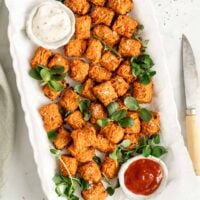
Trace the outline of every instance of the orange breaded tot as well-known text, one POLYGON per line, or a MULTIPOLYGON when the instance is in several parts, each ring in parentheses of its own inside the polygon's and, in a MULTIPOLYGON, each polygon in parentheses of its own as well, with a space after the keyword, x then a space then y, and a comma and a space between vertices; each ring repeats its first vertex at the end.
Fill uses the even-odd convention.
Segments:
POLYGON ((65 0, 64 4, 70 8, 73 12, 79 15, 84 15, 89 12, 90 6, 90 5, 87 0, 65 0))
POLYGON ((65 119, 64 121, 74 129, 78 129, 83 127, 85 124, 85 122, 83 118, 83 114, 79 111, 77 110, 75 111, 66 118, 65 119))
POLYGON ((127 38, 131 38, 133 35, 137 30, 138 22, 132 18, 128 16, 124 15, 119 15, 116 21, 115 20, 113 27, 112 25, 112 29, 118 33, 120 35, 127 37, 127 38))
POLYGON ((113 179, 113 178, 117 177, 119 169, 119 164, 117 160, 114 160, 109 157, 105 157, 104 162, 102 164, 101 169, 102 175, 109 179, 113 179))
POLYGON ((62 155, 60 159, 59 160, 59 168, 62 175, 63 176, 67 177, 68 176, 75 176, 76 174, 77 169, 78 167, 78 163, 76 159, 68 156, 66 155, 62 155), (68 172, 69 170, 69 174, 68 172))
POLYGON ((102 25, 98 25, 94 27, 93 32, 96 35, 106 42, 108 44, 111 46, 113 46, 119 42, 120 38, 118 34, 117 33, 117 32, 111 30, 108 26, 102 25))
POLYGON ((88 189, 86 189, 82 191, 82 195, 84 199, 85 200, 106 200, 107 194, 106 190, 104 186, 100 181, 99 183, 95 184, 94 184, 88 189))
POLYGON ((96 98, 93 93, 93 90, 92 90, 94 86, 94 81, 91 79, 87 79, 84 83, 83 88, 81 92, 81 95, 84 97, 89 99, 93 101, 97 99, 96 98))
POLYGON ((76 17, 75 30, 75 37, 78 39, 86 39, 90 38, 91 32, 90 34, 91 24, 91 17, 89 15, 85 15, 85 16, 76 17))
POLYGON ((64 71, 65 73, 69 71, 69 61, 65 58, 59 53, 56 53, 50 60, 48 64, 48 68, 51 68, 57 66, 62 66, 64 67, 64 71))
POLYGON ((67 111, 74 111, 78 108, 79 104, 79 95, 76 93, 70 88, 66 90, 63 96, 59 102, 60 105, 67 111))
POLYGON ((56 139, 53 140, 53 143, 56 149, 61 150, 62 150, 70 143, 72 139, 70 133, 63 127, 62 127, 58 129, 56 139))
POLYGON ((122 60, 123 59, 114 55, 114 54, 109 51, 105 52, 107 53, 104 53, 100 61, 100 64, 108 70, 111 71, 115 71, 118 67, 120 64, 122 60))
POLYGON ((118 96, 119 97, 123 96, 128 91, 130 87, 128 83, 120 76, 117 75, 115 76, 110 80, 112 84, 112 85, 116 92, 118 96))
POLYGON ((87 48, 85 56, 90 60, 91 60, 91 62, 95 63, 99 62, 100 59, 102 54, 103 46, 99 40, 95 39, 90 39, 88 43, 88 48, 87 48))
POLYGON ((136 112, 130 112, 129 110, 128 115, 128 116, 132 118, 134 121, 134 122, 133 126, 129 128, 125 128, 125 134, 131 134, 140 133, 141 129, 141 125, 138 113, 136 112))
POLYGON ((74 146, 74 144, 71 145, 71 146, 67 148, 68 153, 69 153, 77 159, 77 161, 82 162, 80 163, 84 163, 92 160, 95 155, 95 149, 91 147, 86 148, 88 147, 86 147, 82 149, 78 149, 80 148, 74 146))
POLYGON ((100 134, 97 135, 97 140, 95 148, 99 151, 104 153, 108 153, 112 152, 116 149, 117 145, 111 142, 102 135, 100 134))
POLYGON ((133 1, 131 0, 108 0, 108 4, 110 8, 114 10, 116 13, 124 15, 131 11, 131 10, 133 7, 133 1))
POLYGON ((106 69, 102 67, 97 64, 92 64, 89 69, 89 71, 88 76, 92 79, 97 82, 101 82, 105 81, 110 80, 110 79, 112 75, 112 73, 106 69))
POLYGON ((48 104, 43 106, 39 109, 39 112, 42 118, 44 123, 44 127, 47 132, 51 131, 52 130, 58 129, 60 126, 61 128, 61 126, 63 122, 62 117, 59 111, 58 105, 54 103, 50 103, 52 104, 48 104))
POLYGON ((117 95, 110 81, 107 81, 98 85, 93 88, 93 91, 97 98, 106 106, 112 102, 117 98, 117 95))
POLYGON ((74 146, 79 149, 84 149, 86 147, 94 147, 96 142, 96 131, 93 126, 86 125, 86 126, 80 129, 73 130, 71 134, 71 138, 72 137, 74 142, 74 146))
POLYGON ((149 84, 145 85, 139 82, 140 81, 136 81, 134 82, 133 83, 133 97, 140 103, 148 103, 152 101, 153 91, 153 84, 151 81, 149 84))
POLYGON ((78 172, 83 179, 91 183, 97 183, 101 180, 102 176, 101 177, 101 172, 98 165, 93 161, 89 161, 78 168, 78 172))
POLYGON ((38 47, 36 51, 35 52, 34 56, 31 60, 31 67, 34 68, 38 66, 36 65, 42 65, 47 66, 48 62, 50 58, 53 54, 51 50, 43 48, 44 47, 38 47))
POLYGON ((160 130, 160 117, 159 113, 155 112, 152 112, 152 119, 148 122, 142 121, 141 124, 142 129, 142 133, 148 136, 151 136, 157 134, 160 130))
POLYGON ((81 57, 85 52, 87 45, 87 41, 85 40, 79 39, 81 40, 77 39, 71 39, 68 43, 64 48, 65 48, 65 55, 69 57, 81 57))
POLYGON ((91 123, 95 124, 98 119, 106 118, 107 117, 107 113, 105 109, 102 104, 98 103, 96 103, 92 102, 90 106, 90 108, 91 120, 90 118, 91 123))
POLYGON ((122 77, 129 83, 134 82, 132 81, 136 80, 136 78, 137 77, 133 76, 130 64, 130 62, 126 61, 122 63, 117 70, 117 74, 122 77))
POLYGON ((117 144, 123 139, 124 135, 124 129, 116 124, 112 122, 111 121, 108 125, 101 129, 100 133, 111 142, 115 144, 117 144))
POLYGON ((76 60, 71 61, 70 66, 71 71, 70 72, 70 77, 75 80, 81 82, 83 82, 86 78, 88 74, 89 68, 89 64, 79 59, 74 59, 76 60))
POLYGON ((110 26, 114 17, 115 14, 113 10, 110 9, 105 7, 101 7, 97 6, 98 7, 95 7, 91 14, 92 22, 95 24, 104 24, 108 26, 110 26))
POLYGON ((88 0, 91 2, 95 5, 100 6, 104 6, 104 5, 106 1, 107 0, 88 0))
POLYGON ((133 149, 137 147, 136 146, 139 142, 140 138, 140 134, 136 133, 131 133, 133 134, 125 134, 124 138, 122 139, 126 140, 130 140, 130 142, 131 142, 129 147, 127 148, 131 150, 133 149))
MULTIPOLYGON (((45 96, 52 100, 55 100, 60 97, 60 96, 62 92, 63 91, 57 91, 59 92, 55 91, 48 86, 48 84, 47 84, 43 86, 42 90, 45 96)), ((67 84, 66 83, 64 79, 63 81, 59 81, 59 83, 61 83, 63 87, 63 89, 65 89, 67 84)))
POLYGON ((119 47, 119 53, 124 57, 133 57, 131 56, 135 57, 139 56, 141 53, 142 43, 137 40, 125 38, 123 37, 120 42, 119 47))

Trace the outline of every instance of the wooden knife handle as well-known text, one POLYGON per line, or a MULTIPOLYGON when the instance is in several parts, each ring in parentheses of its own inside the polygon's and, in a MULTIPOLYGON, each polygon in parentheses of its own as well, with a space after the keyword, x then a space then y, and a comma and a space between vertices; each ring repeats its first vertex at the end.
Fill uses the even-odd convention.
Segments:
POLYGON ((195 113, 193 114, 188 114, 186 117, 186 130, 187 142, 189 153, 193 163, 193 166, 197 176, 200 176, 200 131, 199 127, 197 123, 197 117, 195 113))

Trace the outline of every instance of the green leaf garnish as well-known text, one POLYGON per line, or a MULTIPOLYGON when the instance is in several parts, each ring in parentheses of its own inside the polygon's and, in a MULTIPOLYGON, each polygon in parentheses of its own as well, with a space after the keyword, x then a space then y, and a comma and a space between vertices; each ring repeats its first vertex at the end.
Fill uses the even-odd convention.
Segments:
POLYGON ((153 142, 156 144, 159 144, 160 142, 160 136, 159 135, 155 135, 153 138, 153 142))
POLYGON ((148 110, 146 108, 143 108, 139 109, 139 115, 141 119, 147 122, 151 120, 152 118, 152 113, 148 110))
POLYGON ((111 187, 107 187, 106 192, 107 190, 107 193, 111 196, 114 194, 115 190, 115 189, 111 187))
POLYGON ((131 143, 132 142, 128 139, 125 139, 127 140, 123 140, 120 144, 120 147, 125 148, 129 147, 131 143))
POLYGON ((38 73, 38 69, 37 71, 34 67, 34 69, 32 69, 29 71, 29 75, 33 78, 37 80, 42 80, 42 78, 39 72, 38 73))
POLYGON ((90 101, 91 100, 85 99, 83 101, 82 99, 79 103, 79 109, 84 115, 84 120, 87 121, 89 120, 91 116, 89 111, 90 101))
POLYGON ((83 179, 81 179, 80 183, 81 181, 81 186, 82 190, 88 189, 90 186, 89 182, 83 179))
POLYGON ((138 102, 135 98, 131 97, 127 97, 124 99, 124 103, 128 108, 128 109, 133 111, 137 111, 139 108, 140 107, 138 102))
POLYGON ((167 151, 165 147, 161 146, 155 146, 153 147, 152 148, 151 155, 152 155, 159 158, 160 157, 165 154, 167 153, 167 151))
POLYGON ((118 124, 123 128, 129 128, 133 126, 134 124, 134 120, 130 117, 126 117, 118 121, 118 124))
POLYGON ((96 156, 94 158, 93 156, 93 161, 94 161, 99 165, 101 165, 101 161, 100 157, 96 156))
POLYGON ((110 117, 115 111, 116 113, 117 109, 118 111, 119 105, 117 102, 113 102, 111 103, 107 106, 107 110, 110 117))
POLYGON ((108 125, 108 124, 111 120, 108 118, 105 118, 97 120, 97 124, 101 127, 103 128, 108 125))
POLYGON ((121 110, 116 111, 110 116, 113 121, 117 121, 117 122, 126 117, 127 113, 127 110, 123 109, 121 110))
POLYGON ((40 74, 42 78, 43 81, 46 82, 50 81, 51 77, 51 74, 49 70, 47 69, 41 69, 40 74))
POLYGON ((138 78, 141 83, 146 85, 149 84, 152 78, 156 73, 156 72, 151 69, 153 67, 154 63, 150 55, 146 54, 143 54, 138 57, 139 58, 132 57, 130 61, 131 62, 132 74, 138 78))
POLYGON ((143 150, 142 153, 144 157, 146 157, 150 156, 151 152, 151 148, 148 144, 143 150))
POLYGON ((46 134, 48 134, 48 139, 51 140, 55 140, 57 137, 57 132, 55 130, 51 130, 53 131, 50 131, 46 134))
POLYGON ((58 92, 62 90, 63 89, 63 85, 60 83, 56 81, 52 80, 48 82, 48 86, 53 90, 56 92, 58 92))
POLYGON ((54 66, 49 70, 51 70, 51 74, 63 74, 65 69, 63 66, 60 66, 56 65, 54 66))
POLYGON ((74 87, 74 91, 79 94, 81 93, 83 89, 83 85, 81 84, 79 84, 74 87))
POLYGON ((55 155, 59 154, 58 153, 58 150, 54 149, 50 149, 50 152, 55 155))

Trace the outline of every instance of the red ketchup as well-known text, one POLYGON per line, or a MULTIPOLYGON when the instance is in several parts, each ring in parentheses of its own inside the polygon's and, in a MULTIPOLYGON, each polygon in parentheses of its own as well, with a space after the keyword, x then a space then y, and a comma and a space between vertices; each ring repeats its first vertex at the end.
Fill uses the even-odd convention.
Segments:
POLYGON ((125 172, 124 177, 124 181, 127 188, 132 192, 139 195, 149 195, 153 193, 157 190, 161 183, 163 178, 163 172, 162 168, 159 163, 149 159, 140 159, 135 161, 129 166, 125 172))

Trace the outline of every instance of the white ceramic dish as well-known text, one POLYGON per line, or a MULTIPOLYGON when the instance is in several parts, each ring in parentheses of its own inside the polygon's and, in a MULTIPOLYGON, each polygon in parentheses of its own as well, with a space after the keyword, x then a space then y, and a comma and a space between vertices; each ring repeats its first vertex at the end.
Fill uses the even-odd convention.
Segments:
MULTIPOLYGON (((130 14, 137 18, 145 27, 144 37, 150 40, 148 51, 153 57, 157 74, 154 79, 154 96, 151 108, 160 112, 161 118, 162 140, 168 148, 168 153, 165 157, 165 162, 169 170, 169 181, 165 189, 161 194, 151 200, 196 200, 195 198, 191 199, 191 191, 193 190, 194 176, 192 168, 192 165, 182 139, 178 122, 175 103, 173 97, 172 88, 165 62, 165 58, 157 24, 153 13, 151 0, 134 0, 135 4, 134 11, 130 14)), ((29 62, 35 50, 36 46, 30 41, 25 33, 25 25, 27 17, 33 7, 42 2, 42 0, 23 0, 17 1, 9 0, 5 0, 7 6, 9 10, 10 19, 9 23, 8 34, 10 42, 10 49, 13 60, 13 67, 16 74, 17 87, 20 93, 22 106, 25 113, 25 117, 29 132, 29 136, 33 150, 34 156, 41 182, 42 187, 46 195, 49 200, 55 200, 59 199, 54 191, 54 185, 52 178, 56 171, 56 162, 54 157, 49 152, 50 144, 44 130, 41 118, 38 112, 38 108, 44 104, 49 103, 49 101, 42 93, 38 82, 29 77, 28 72, 30 68, 29 62)), ((108 197, 108 200, 125 200, 127 199, 123 192, 119 188, 113 197, 108 197)))
POLYGON ((168 170, 166 165, 162 160, 152 156, 150 156, 147 158, 143 156, 139 155, 140 156, 137 156, 128 160, 127 162, 122 165, 120 170, 119 173, 119 179, 120 185, 123 191, 127 197, 133 200, 146 200, 155 197, 164 190, 165 187, 167 183, 168 175, 168 170), (138 195, 133 193, 125 186, 124 181, 124 175, 126 171, 132 162, 136 161, 141 159, 149 159, 154 161, 158 163, 159 163, 163 171, 163 178, 161 183, 159 187, 155 192, 150 195, 146 196, 142 195, 138 195))
POLYGON ((73 35, 75 30, 75 17, 73 13, 69 8, 65 6, 61 3, 57 1, 53 0, 48 0, 36 5, 31 11, 28 18, 27 19, 26 26, 26 30, 27 34, 32 41, 39 46, 41 46, 45 48, 54 49, 56 49, 67 44, 70 39, 73 35), (68 34, 62 39, 55 42, 48 43, 41 40, 36 37, 33 32, 32 26, 34 17, 40 7, 44 6, 47 5, 59 8, 59 9, 64 11, 66 14, 67 17, 68 15, 70 25, 68 34))

